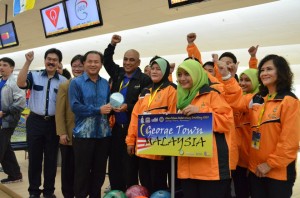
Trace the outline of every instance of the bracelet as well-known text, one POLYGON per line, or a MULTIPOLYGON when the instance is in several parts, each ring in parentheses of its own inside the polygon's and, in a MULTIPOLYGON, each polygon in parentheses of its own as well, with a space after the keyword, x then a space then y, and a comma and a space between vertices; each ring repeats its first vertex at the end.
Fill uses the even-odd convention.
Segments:
POLYGON ((231 78, 231 73, 228 73, 228 75, 223 77, 222 78, 223 81, 225 81, 231 78))

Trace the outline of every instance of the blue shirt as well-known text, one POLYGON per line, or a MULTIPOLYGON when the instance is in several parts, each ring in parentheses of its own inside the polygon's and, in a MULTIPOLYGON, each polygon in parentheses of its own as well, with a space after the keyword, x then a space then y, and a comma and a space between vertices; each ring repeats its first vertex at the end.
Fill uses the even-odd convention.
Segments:
MULTIPOLYGON (((4 86, 7 80, 2 80, 1 78, 0 85, 0 111, 2 111, 1 102, 1 95, 2 89, 4 86)), ((2 118, 0 118, 0 125, 2 125, 2 118)))
POLYGON ((73 137, 78 138, 101 138, 111 136, 111 130, 108 121, 107 116, 100 114, 100 107, 108 103, 109 101, 110 91, 108 81, 100 77, 95 83, 90 79, 86 73, 82 73, 84 74, 72 80, 70 84, 69 91, 69 97, 70 103, 72 110, 75 115, 75 127, 73 130, 73 137))
POLYGON ((29 100, 29 109, 33 112, 40 115, 46 115, 51 116, 55 115, 56 99, 56 97, 59 85, 67 80, 65 77, 56 73, 55 74, 52 78, 48 78, 47 72, 44 70, 45 71, 30 72, 27 76, 27 87, 24 87, 31 90, 31 94, 29 100))

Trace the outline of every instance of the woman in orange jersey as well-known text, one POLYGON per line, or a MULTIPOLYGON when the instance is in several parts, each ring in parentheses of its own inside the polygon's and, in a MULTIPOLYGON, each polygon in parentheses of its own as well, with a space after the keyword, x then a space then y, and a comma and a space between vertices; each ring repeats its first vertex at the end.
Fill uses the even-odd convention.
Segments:
POLYGON ((177 106, 180 111, 179 112, 189 116, 196 113, 201 113, 212 112, 213 116, 213 158, 187 157, 178 157, 178 177, 181 181, 184 197, 192 198, 207 197, 216 197, 223 198, 230 187, 230 154, 229 150, 230 140, 230 132, 234 130, 234 123, 232 111, 230 107, 217 90, 210 87, 211 83, 206 73, 200 63, 191 59, 186 60, 178 67, 177 72, 178 87, 177 92, 177 106))
MULTIPOLYGON (((236 169, 232 173, 234 184, 235 194, 237 198, 249 198, 250 195, 248 177, 248 166, 249 154, 251 139, 251 131, 249 117, 248 112, 241 112, 234 109, 234 113, 236 140, 238 147, 238 151, 239 155, 238 162, 236 169)), ((254 94, 258 92, 259 83, 258 80, 258 73, 257 69, 250 68, 242 72, 239 77, 239 84, 243 91, 243 94, 254 94)))
POLYGON ((249 112, 251 131, 251 145, 249 155, 249 161, 248 170, 249 168, 250 193, 252 198, 288 198, 292 196, 292 190, 296 177, 296 161, 298 149, 300 125, 300 108, 298 99, 291 91, 293 74, 287 62, 284 58, 277 55, 268 55, 259 63, 258 70, 259 82, 260 84, 258 93, 254 95, 243 95, 241 89, 230 75, 227 66, 219 65, 220 72, 224 81, 224 90, 226 99, 234 109, 244 112, 249 112))
MULTIPOLYGON (((141 93, 138 101, 134 107, 132 114, 130 125, 128 130, 128 134, 126 138, 127 150, 129 155, 133 155, 135 152, 135 146, 137 141, 138 123, 138 114, 149 114, 172 113, 176 113, 176 85, 172 83, 168 80, 170 69, 170 64, 165 59, 161 58, 156 58, 150 65, 151 69, 150 76, 153 82, 149 87, 144 89, 141 93)), ((165 170, 165 162, 163 156, 151 155, 142 155, 136 154, 139 158, 139 178, 142 186, 145 186, 149 191, 151 193, 161 189, 167 189, 167 174, 165 170)))

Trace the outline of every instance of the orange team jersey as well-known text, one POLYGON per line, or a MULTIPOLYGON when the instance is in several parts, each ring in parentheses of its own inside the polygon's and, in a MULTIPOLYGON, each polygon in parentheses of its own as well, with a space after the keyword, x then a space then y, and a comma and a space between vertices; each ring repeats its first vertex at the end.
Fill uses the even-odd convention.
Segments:
POLYGON ((189 44, 186 49, 188 53, 188 57, 196 58, 201 64, 202 65, 203 65, 200 51, 199 50, 195 44, 193 43, 194 44, 189 44))
POLYGON ((256 57, 250 57, 249 62, 249 68, 256 69, 257 69, 257 67, 258 61, 256 57))
POLYGON ((199 107, 199 113, 203 113, 210 112, 213 114, 213 155, 211 158, 193 157, 178 157, 178 178, 183 179, 214 180, 221 180, 230 178, 230 153, 229 149, 230 145, 230 134, 234 129, 234 120, 232 110, 223 97, 214 89, 208 86, 204 86, 195 97, 191 103, 191 104, 199 107))
MULTIPOLYGON (((144 89, 140 95, 138 100, 134 107, 132 112, 131 121, 128 130, 128 134, 126 137, 126 144, 131 146, 136 145, 138 132, 138 115, 145 113, 145 112, 153 114, 170 113, 176 113, 177 94, 176 89, 176 85, 172 84, 168 84, 170 85, 160 87, 154 97, 151 103, 149 102, 150 98, 150 94, 153 89, 149 87, 144 89)), ((141 155, 137 154, 137 156, 154 160, 162 160, 164 156, 152 155, 141 155)))
POLYGON ((237 142, 238 152, 238 161, 237 165, 244 168, 248 168, 249 154, 250 147, 251 141, 251 134, 250 125, 249 116, 248 112, 244 112, 234 111, 235 124, 236 144, 237 142))
POLYGON ((242 90, 237 83, 235 79, 232 78, 224 82, 225 98, 230 105, 241 112, 248 112, 249 114, 251 139, 259 134, 260 134, 258 147, 257 145, 250 146, 249 157, 249 165, 248 167, 251 172, 255 173, 258 165, 265 162, 272 168, 265 176, 277 180, 286 180, 291 177, 296 177, 296 162, 298 149, 300 128, 300 106, 299 101, 293 93, 289 92, 278 94, 272 99, 268 99, 268 96, 263 97, 257 94, 253 96, 252 94, 243 95, 242 90), (258 128, 259 118, 261 123, 258 128))

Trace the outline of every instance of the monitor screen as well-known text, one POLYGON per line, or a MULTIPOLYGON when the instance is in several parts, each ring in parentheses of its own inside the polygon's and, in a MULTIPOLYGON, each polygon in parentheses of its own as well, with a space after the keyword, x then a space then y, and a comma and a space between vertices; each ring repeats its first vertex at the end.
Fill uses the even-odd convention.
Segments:
POLYGON ((103 23, 101 15, 100 6, 98 0, 67 0, 66 2, 65 0, 66 6, 66 10, 67 10, 70 27, 72 31, 89 28, 92 27, 99 26, 103 25, 103 23))
POLYGON ((16 32, 15 26, 13 21, 6 23, 2 25, 0 25, 0 29, 1 41, 0 40, 1 45, 3 48, 6 47, 16 46, 19 45, 19 44, 16 32))
POLYGON ((189 4, 204 1, 202 0, 168 0, 169 8, 179 7, 180 6, 187 5, 189 4))
POLYGON ((64 33, 69 32, 69 28, 67 22, 67 17, 65 13, 65 9, 64 4, 63 2, 59 2, 55 4, 54 4, 40 10, 42 19, 43 27, 44 27, 45 37, 48 38, 46 37, 56 36, 64 33))

